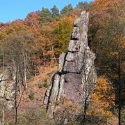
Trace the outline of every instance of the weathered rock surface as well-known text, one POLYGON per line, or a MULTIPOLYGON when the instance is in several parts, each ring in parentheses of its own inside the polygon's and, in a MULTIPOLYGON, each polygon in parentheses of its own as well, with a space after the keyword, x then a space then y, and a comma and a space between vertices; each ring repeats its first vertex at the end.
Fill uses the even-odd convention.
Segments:
POLYGON ((52 79, 52 83, 50 87, 46 92, 44 102, 47 106, 47 111, 50 117, 51 116, 52 117, 55 110, 57 108, 55 104, 54 106, 54 102, 59 101, 62 96, 66 96, 72 102, 79 105, 84 106, 85 102, 85 101, 89 101, 90 95, 91 97, 91 92, 93 89, 96 83, 97 76, 96 75, 94 64, 95 55, 90 49, 88 45, 88 41, 87 37, 89 18, 89 13, 84 11, 85 12, 82 12, 80 17, 76 19, 76 20, 74 23, 74 27, 73 31, 71 35, 71 40, 70 40, 67 52, 61 54, 59 58, 59 67, 57 72, 53 75, 52 79))
POLYGON ((1 101, 0 105, 3 106, 4 105, 7 109, 11 110, 14 106, 14 101, 15 103, 14 98, 14 93, 15 95, 14 86, 14 82, 13 81, 9 81, 9 76, 11 75, 9 75, 7 70, 3 71, 5 72, 0 73, 0 103, 1 101))

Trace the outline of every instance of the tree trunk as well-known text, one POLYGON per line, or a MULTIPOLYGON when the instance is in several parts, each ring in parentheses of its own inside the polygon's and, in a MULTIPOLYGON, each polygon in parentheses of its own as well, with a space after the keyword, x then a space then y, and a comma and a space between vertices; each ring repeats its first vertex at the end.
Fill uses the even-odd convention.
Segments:
POLYGON ((17 119, 18 113, 17 100, 17 86, 18 88, 17 83, 18 85, 17 76, 17 72, 16 70, 16 74, 15 85, 15 125, 17 125, 17 119))
POLYGON ((4 113, 5 110, 3 105, 2 114, 2 124, 0 125, 4 125, 5 119, 4 120, 5 116, 5 111, 4 113))
POLYGON ((121 53, 119 51, 118 58, 118 83, 119 81, 118 86, 119 84, 118 91, 119 102, 118 111, 119 109, 118 114, 119 124, 117 125, 121 125, 121 60, 120 55, 121 53))

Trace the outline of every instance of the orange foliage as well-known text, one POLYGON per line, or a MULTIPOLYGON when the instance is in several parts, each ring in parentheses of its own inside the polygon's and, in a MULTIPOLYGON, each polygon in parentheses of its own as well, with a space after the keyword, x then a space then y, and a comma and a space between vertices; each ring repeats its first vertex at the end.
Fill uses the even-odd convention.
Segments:
POLYGON ((93 3, 93 5, 98 6, 98 9, 102 9, 108 7, 110 3, 112 0, 95 0, 93 3))
POLYGON ((119 3, 124 1, 120 0, 96 0, 91 4, 95 6, 96 6, 98 10, 102 10, 110 7, 117 7, 121 4, 119 3))
POLYGON ((89 109, 88 113, 92 115, 102 115, 111 116, 112 114, 111 110, 112 108, 115 104, 114 102, 115 96, 113 92, 113 88, 110 81, 106 78, 106 77, 103 76, 99 77, 97 81, 97 85, 94 91, 93 91, 90 105, 90 109, 89 109))

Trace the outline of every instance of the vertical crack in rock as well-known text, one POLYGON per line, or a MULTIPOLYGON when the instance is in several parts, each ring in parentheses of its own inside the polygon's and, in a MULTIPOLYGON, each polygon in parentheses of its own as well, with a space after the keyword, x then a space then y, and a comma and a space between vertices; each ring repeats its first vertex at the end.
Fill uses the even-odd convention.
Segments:
POLYGON ((95 55, 90 49, 88 45, 88 40, 87 36, 89 19, 89 13, 84 11, 83 10, 80 17, 76 19, 74 23, 74 27, 73 31, 71 35, 71 40, 70 40, 67 52, 61 54, 59 58, 59 65, 58 70, 53 76, 51 81, 52 83, 49 89, 48 88, 45 94, 44 103, 45 104, 46 104, 48 116, 53 117, 53 114, 57 107, 55 104, 56 101, 59 101, 62 96, 64 96, 68 98, 71 102, 81 106, 84 106, 86 100, 88 104, 91 95, 91 91, 94 89, 96 82, 97 77, 94 64, 95 55))

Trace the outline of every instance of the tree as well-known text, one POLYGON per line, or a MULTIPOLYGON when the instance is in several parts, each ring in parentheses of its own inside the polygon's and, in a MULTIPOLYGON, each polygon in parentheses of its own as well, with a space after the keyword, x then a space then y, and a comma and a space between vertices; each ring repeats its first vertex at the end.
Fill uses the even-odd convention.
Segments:
POLYGON ((59 10, 56 6, 55 4, 51 9, 52 15, 55 16, 59 15, 59 10))
POLYGON ((39 14, 39 20, 42 26, 43 25, 47 23, 47 22, 51 22, 53 19, 52 20, 52 15, 49 9, 47 8, 42 8, 41 12, 39 14))
POLYGON ((124 75, 123 75, 125 72, 123 67, 125 66, 125 55, 123 54, 125 51, 125 32, 124 28, 125 22, 125 15, 124 17, 125 9, 125 2, 122 0, 112 0, 114 1, 108 0, 103 1, 101 0, 96 0, 93 4, 93 8, 91 12, 93 13, 91 18, 90 21, 90 30, 89 39, 91 39, 90 42, 92 39, 92 47, 95 51, 97 56, 97 66, 99 75, 105 74, 107 76, 111 79, 114 87, 116 91, 116 104, 118 104, 119 124, 120 125, 121 123, 121 110, 122 106, 121 97, 124 85, 125 79, 124 75))
POLYGON ((73 9, 72 5, 70 4, 66 6, 61 10, 60 14, 63 15, 69 15, 70 13, 73 9))
POLYGON ((73 27, 73 20, 70 16, 70 18, 66 17, 64 17, 60 19, 59 23, 55 28, 54 32, 54 36, 56 43, 56 50, 59 54, 65 51, 66 51, 70 38, 73 27))
POLYGON ((98 78, 96 87, 92 93, 92 94, 91 98, 88 113, 89 111, 90 115, 99 116, 111 116, 112 114, 112 108, 115 104, 115 95, 113 91, 113 87, 111 82, 104 76, 102 76, 98 78))
POLYGON ((32 29, 36 27, 40 27, 38 17, 38 12, 32 12, 28 14, 24 21, 24 25, 25 24, 28 26, 32 27, 32 29))
POLYGON ((88 7, 88 3, 86 1, 84 2, 79 2, 76 6, 76 8, 85 9, 88 7))
POLYGON ((25 30, 26 31, 28 31, 32 29, 28 26, 22 23, 24 22, 21 20, 17 20, 10 23, 6 24, 5 25, 1 27, 0 34, 0 44, 1 44, 3 39, 7 37, 9 36, 7 35, 13 34, 13 35, 25 30))
POLYGON ((17 69, 14 68, 18 65, 19 70, 18 72, 19 74, 18 73, 19 78, 18 76, 18 81, 22 83, 25 83, 27 79, 27 72, 28 74, 29 70, 31 67, 29 69, 30 64, 32 60, 31 61, 32 53, 33 55, 35 49, 34 49, 35 47, 34 40, 33 36, 28 33, 24 31, 25 32, 20 32, 19 34, 15 35, 11 35, 7 38, 3 40, 3 44, 2 45, 4 53, 5 65, 8 65, 10 69, 13 72, 11 73, 15 73, 17 69))
MULTIPOLYGON (((17 121, 18 109, 21 99, 17 99, 18 92, 18 88, 21 84, 24 88, 24 90, 25 90, 27 86, 26 82, 27 78, 27 74, 31 71, 31 58, 33 54, 33 46, 34 40, 32 36, 29 33, 25 32, 20 32, 19 34, 15 35, 11 35, 7 38, 3 40, 2 49, 3 47, 4 53, 4 62, 6 66, 6 68, 8 68, 10 72, 10 75, 11 79, 15 81, 15 89, 14 87, 15 93, 15 125, 17 124, 17 121), (19 100, 19 102, 16 101, 19 100)), ((23 95, 23 92, 22 93, 23 95)))

